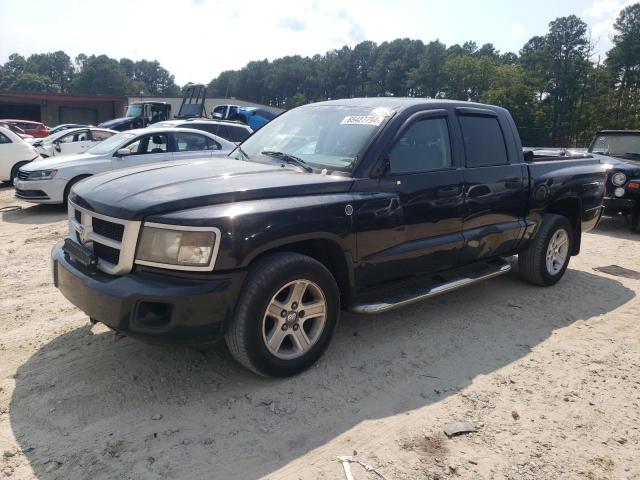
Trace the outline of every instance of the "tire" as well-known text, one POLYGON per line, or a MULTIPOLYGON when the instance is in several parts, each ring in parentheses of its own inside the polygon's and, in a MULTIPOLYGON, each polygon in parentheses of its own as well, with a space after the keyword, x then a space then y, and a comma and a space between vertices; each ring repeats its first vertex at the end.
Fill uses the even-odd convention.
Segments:
POLYGON ((340 308, 340 295, 335 279, 324 265, 310 257, 293 252, 282 252, 268 255, 258 260, 251 266, 236 305, 234 316, 225 335, 225 342, 233 357, 241 364, 259 375, 271 377, 287 377, 301 372, 316 362, 329 345, 337 324, 340 308), (316 304, 313 316, 304 311, 304 305, 316 304), (324 316, 317 314, 324 301, 324 316), (301 291, 305 294, 301 297, 293 294, 301 291), (298 306, 293 297, 301 298, 298 306), (307 342, 302 349, 302 336, 307 342))
POLYGON ((65 187, 63 194, 63 200, 62 204, 65 206, 69 205, 68 204, 68 197, 70 193, 71 189, 75 184, 84 179, 89 177, 91 175, 86 175, 82 176, 76 177, 69 181, 65 187))
POLYGON ((23 161, 16 164, 12 167, 9 182, 10 185, 13 185, 14 178, 16 178, 19 169, 23 166, 29 163, 28 161, 23 161))
POLYGON ((544 214, 542 224, 535 237, 523 252, 518 255, 519 276, 529 283, 541 286, 551 286, 558 282, 564 274, 568 266, 573 244, 571 224, 567 218, 560 215, 550 214, 544 214), (559 246, 562 239, 566 240, 559 248, 559 256, 552 255, 551 266, 547 255, 552 248, 559 246), (557 242, 552 246, 552 241, 557 242), (563 250, 565 254, 562 260, 563 250))

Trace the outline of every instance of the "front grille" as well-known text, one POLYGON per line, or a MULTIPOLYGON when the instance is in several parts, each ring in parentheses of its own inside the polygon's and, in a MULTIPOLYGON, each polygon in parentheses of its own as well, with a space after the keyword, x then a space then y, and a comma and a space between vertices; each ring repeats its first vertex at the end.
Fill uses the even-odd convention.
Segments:
POLYGON ((41 190, 24 190, 16 189, 15 192, 16 197, 23 198, 30 198, 47 199, 49 198, 45 192, 41 190))
POLYGON ((93 217, 92 222, 93 231, 98 234, 110 239, 118 241, 122 241, 124 233, 124 225, 103 220, 99 218, 93 217))
POLYGON ((99 258, 114 265, 118 265, 120 258, 120 251, 117 249, 95 242, 94 241, 93 248, 94 254, 99 258))
POLYGON ((25 172, 21 170, 19 170, 17 176, 20 180, 27 180, 29 176, 28 172, 25 172))
POLYGON ((69 224, 69 236, 73 241, 90 248, 98 259, 97 268, 107 273, 117 275, 128 273, 133 267, 136 245, 141 225, 140 221, 129 221, 98 214, 75 204, 70 201, 68 214, 69 224))

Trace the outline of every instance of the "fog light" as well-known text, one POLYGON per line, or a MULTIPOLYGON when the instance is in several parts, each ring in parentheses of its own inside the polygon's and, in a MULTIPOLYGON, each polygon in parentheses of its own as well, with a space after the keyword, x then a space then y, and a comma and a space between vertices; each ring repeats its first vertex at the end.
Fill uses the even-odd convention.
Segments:
POLYGON ((616 197, 620 197, 624 196, 625 192, 625 189, 623 188, 617 188, 614 190, 614 194, 616 197))

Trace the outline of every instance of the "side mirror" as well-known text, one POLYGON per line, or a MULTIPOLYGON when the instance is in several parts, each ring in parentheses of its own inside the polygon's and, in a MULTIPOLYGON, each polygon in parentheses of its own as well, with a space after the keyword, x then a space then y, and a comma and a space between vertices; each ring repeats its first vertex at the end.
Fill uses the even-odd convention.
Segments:
POLYGON ((130 155, 131 153, 132 152, 128 149, 126 148, 122 148, 118 150, 117 149, 116 156, 120 157, 124 157, 130 155))

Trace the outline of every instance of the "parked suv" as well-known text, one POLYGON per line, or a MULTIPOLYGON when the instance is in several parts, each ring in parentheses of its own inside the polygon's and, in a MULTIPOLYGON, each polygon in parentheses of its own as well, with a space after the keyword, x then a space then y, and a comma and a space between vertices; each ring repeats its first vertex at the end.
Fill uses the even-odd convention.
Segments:
POLYGON ((602 154, 610 157, 607 161, 611 168, 608 175, 607 190, 604 202, 606 209, 605 213, 609 215, 623 214, 631 217, 631 230, 640 234, 640 131, 622 130, 603 130, 596 133, 588 150, 589 152, 602 154))
POLYGON ((606 173, 597 156, 585 155, 560 160, 525 158, 515 124, 507 110, 493 106, 462 102, 400 98, 368 98, 339 100, 307 105, 285 112, 253 134, 227 158, 209 162, 188 162, 111 172, 85 180, 73 187, 69 202, 70 236, 52 250, 54 283, 67 298, 92 318, 123 334, 153 342, 200 344, 223 338, 238 362, 261 375, 284 376, 296 374, 314 363, 329 345, 342 308, 363 314, 381 313, 510 271, 509 257, 518 254, 519 274, 533 285, 550 286, 562 279, 571 257, 579 253, 582 233, 595 226, 601 215, 606 173))
POLYGON ((248 138, 253 131, 249 126, 237 122, 218 120, 210 120, 199 118, 182 120, 172 120, 159 123, 154 126, 161 127, 175 127, 196 129, 206 131, 223 138, 231 142, 237 143, 242 142, 248 138))

